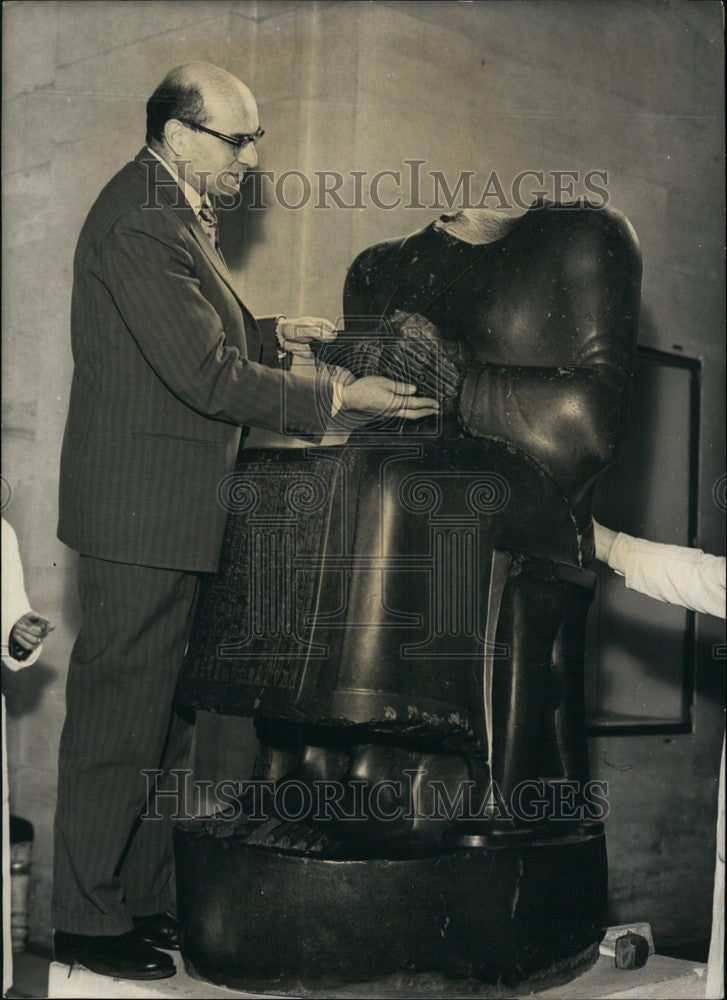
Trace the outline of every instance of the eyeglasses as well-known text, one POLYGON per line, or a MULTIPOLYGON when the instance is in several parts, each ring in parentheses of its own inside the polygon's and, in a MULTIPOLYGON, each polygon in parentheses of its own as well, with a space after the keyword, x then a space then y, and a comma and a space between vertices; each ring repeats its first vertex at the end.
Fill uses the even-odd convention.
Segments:
POLYGON ((265 129, 259 128, 253 133, 242 133, 232 136, 218 132, 196 122, 183 118, 176 119, 194 130, 203 132, 218 138, 232 146, 236 154, 240 152, 250 143, 254 143, 265 134, 265 129))

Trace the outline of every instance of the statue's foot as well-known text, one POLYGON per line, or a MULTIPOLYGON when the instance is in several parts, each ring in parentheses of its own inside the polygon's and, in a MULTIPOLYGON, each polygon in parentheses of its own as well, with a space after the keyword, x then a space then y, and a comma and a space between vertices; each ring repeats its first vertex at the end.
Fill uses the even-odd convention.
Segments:
POLYGON ((555 820, 551 818, 536 822, 526 823, 507 818, 503 819, 466 820, 452 825, 443 838, 443 843, 447 846, 455 848, 481 848, 537 842, 602 835, 604 830, 603 822, 593 820, 555 820))
POLYGON ((328 860, 361 859, 385 856, 410 856, 420 853, 427 845, 411 835, 410 831, 396 830, 384 835, 378 827, 374 829, 353 821, 325 820, 318 822, 306 820, 295 822, 279 818, 273 818, 261 823, 250 823, 245 829, 238 830, 237 837, 247 845, 282 852, 313 854, 328 860))
POLYGON ((308 821, 293 822, 276 817, 257 824, 250 823, 242 835, 245 843, 251 846, 258 846, 276 850, 327 854, 332 846, 325 830, 308 821))

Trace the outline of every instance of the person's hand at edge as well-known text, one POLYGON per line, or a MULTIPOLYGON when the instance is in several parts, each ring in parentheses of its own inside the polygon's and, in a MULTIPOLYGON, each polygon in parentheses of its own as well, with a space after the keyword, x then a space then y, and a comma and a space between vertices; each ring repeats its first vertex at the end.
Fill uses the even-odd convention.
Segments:
POLYGON ((14 659, 21 661, 25 659, 40 646, 45 638, 56 627, 50 621, 33 611, 29 611, 17 620, 10 631, 8 646, 10 656, 14 659))

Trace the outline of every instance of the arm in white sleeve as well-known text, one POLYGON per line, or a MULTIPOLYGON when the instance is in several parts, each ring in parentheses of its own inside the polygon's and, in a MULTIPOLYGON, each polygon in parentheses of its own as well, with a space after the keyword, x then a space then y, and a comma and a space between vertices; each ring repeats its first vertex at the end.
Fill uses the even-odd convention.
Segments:
POLYGON ((3 662, 12 670, 17 670, 30 665, 36 661, 40 655, 42 644, 32 651, 27 658, 21 661, 11 656, 9 652, 10 634, 14 625, 21 617, 32 609, 25 591, 23 570, 16 535, 11 525, 3 517, 2 522, 2 595, 0 650, 3 662))
POLYGON ((725 557, 714 556, 697 549, 652 542, 618 533, 608 555, 608 565, 625 578, 625 584, 629 588, 659 600, 718 617, 725 618, 725 580, 726 562, 725 557))

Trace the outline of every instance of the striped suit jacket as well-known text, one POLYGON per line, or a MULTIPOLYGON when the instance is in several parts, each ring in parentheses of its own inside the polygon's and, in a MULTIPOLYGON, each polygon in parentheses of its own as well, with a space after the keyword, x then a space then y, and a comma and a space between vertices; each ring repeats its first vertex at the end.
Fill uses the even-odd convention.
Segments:
POLYGON ((318 440, 324 432, 332 394, 330 379, 321 374, 317 380, 279 370, 272 320, 256 322, 241 300, 227 270, 179 188, 160 163, 144 149, 106 185, 90 211, 80 235, 75 257, 71 325, 74 373, 61 459, 58 538, 71 548, 96 558, 190 571, 215 571, 227 515, 217 496, 219 483, 234 467, 242 426, 249 425, 318 440))

